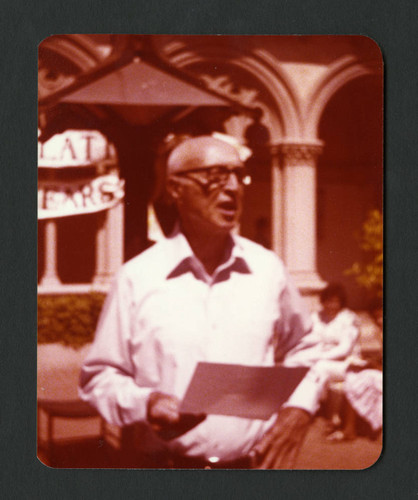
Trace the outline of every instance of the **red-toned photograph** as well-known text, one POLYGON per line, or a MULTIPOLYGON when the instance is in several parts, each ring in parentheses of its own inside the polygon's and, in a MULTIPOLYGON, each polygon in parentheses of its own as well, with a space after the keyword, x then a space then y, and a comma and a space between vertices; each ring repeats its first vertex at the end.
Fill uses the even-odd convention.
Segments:
POLYGON ((52 468, 359 470, 372 467, 382 452, 383 264, 383 62, 378 44, 366 36, 192 35, 146 35, 66 34, 50 36, 40 43, 38 57, 38 291, 37 430, 38 460, 52 468))

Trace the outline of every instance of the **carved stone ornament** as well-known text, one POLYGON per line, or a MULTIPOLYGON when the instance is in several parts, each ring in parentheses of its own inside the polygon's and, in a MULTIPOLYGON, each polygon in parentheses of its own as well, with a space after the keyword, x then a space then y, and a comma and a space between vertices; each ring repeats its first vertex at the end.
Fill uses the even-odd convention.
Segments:
POLYGON ((50 94, 55 92, 69 85, 74 82, 75 76, 57 72, 46 67, 41 64, 38 70, 38 98, 42 99, 46 97, 50 94))
POLYGON ((247 128, 254 122, 250 117, 242 115, 233 115, 224 121, 223 126, 225 130, 226 134, 236 137, 243 145, 246 141, 245 139, 245 135, 247 128))
POLYGON ((284 166, 312 165, 313 166, 315 165, 317 156, 321 153, 322 149, 322 145, 318 144, 282 144, 280 150, 282 157, 284 166))
POLYGON ((239 86, 233 82, 231 80, 229 75, 212 76, 206 74, 199 77, 206 83, 207 87, 240 103, 245 106, 254 107, 261 104, 256 99, 258 95, 258 91, 254 89, 250 89, 239 86))
MULTIPOLYGON (((242 87, 231 80, 229 75, 214 76, 205 74, 199 76, 206 84, 208 88, 217 92, 247 107, 254 108, 259 108, 265 112, 266 105, 258 99, 259 91, 255 89, 242 87)), ((225 120, 223 125, 226 133, 235 137, 241 142, 246 143, 245 134, 248 127, 254 123, 254 118, 241 114, 232 116, 225 120)))

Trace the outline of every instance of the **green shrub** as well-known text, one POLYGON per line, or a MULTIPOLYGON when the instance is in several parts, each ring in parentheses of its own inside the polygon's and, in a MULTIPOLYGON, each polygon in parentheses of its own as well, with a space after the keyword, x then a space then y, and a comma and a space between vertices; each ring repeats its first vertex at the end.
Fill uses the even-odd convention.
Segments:
POLYGON ((97 321, 104 302, 105 294, 99 293, 89 293, 91 294, 69 295, 42 295, 38 296, 38 343, 42 344, 58 342, 75 348, 80 347, 93 340, 97 321))
POLYGON ((346 273, 353 275, 358 283, 369 291, 370 295, 381 298, 383 291, 383 214, 378 210, 373 210, 368 213, 367 219, 363 223, 359 242, 364 258, 364 262, 355 262, 351 268, 346 273))

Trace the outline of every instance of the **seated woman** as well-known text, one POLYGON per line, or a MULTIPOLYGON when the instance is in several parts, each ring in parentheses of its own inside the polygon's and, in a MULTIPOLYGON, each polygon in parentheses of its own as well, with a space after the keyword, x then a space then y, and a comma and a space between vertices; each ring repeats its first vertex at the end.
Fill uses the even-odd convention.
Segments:
MULTIPOLYGON (((346 296, 344 288, 339 283, 331 283, 320 294, 321 310, 312 314, 313 327, 312 332, 305 337, 300 345, 288 354, 284 362, 285 366, 304 366, 311 367, 311 376, 315 377, 317 383, 322 387, 321 396, 324 397, 330 384, 334 382, 342 382, 350 365, 361 365, 362 361, 359 356, 360 352, 358 344, 359 332, 359 321, 355 313, 346 307, 346 296)), ((332 419, 337 426, 339 420, 337 402, 332 419)), ((316 405, 319 409, 320 399, 316 405)))
POLYGON ((382 352, 383 314, 382 301, 379 300, 373 303, 370 313, 377 327, 376 336, 380 343, 380 355, 373 355, 366 359, 366 366, 360 370, 354 367, 350 367, 347 372, 343 388, 344 398, 343 404, 344 412, 344 418, 343 427, 328 437, 332 440, 338 441, 356 438, 358 420, 366 422, 369 429, 369 433, 372 437, 376 437, 381 433, 382 427, 382 412, 383 408, 382 401, 383 386, 382 363, 382 352))
MULTIPOLYGON (((285 362, 286 366, 312 366, 320 361, 337 361, 348 366, 351 361, 350 355, 358 354, 359 321, 355 313, 346 308, 346 295, 343 287, 337 283, 329 284, 320 294, 321 310, 312 314, 313 327, 311 333, 306 336, 300 344, 287 355, 285 362)), ((329 366, 333 366, 332 362, 329 366)))

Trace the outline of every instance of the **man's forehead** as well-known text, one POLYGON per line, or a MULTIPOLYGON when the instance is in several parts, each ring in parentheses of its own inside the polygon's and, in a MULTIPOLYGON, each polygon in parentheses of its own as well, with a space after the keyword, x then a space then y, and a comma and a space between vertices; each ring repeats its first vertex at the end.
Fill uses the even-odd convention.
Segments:
POLYGON ((186 140, 173 150, 168 159, 167 168, 169 174, 217 165, 226 165, 243 166, 239 156, 238 151, 231 145, 223 141, 210 136, 202 136, 186 140))

